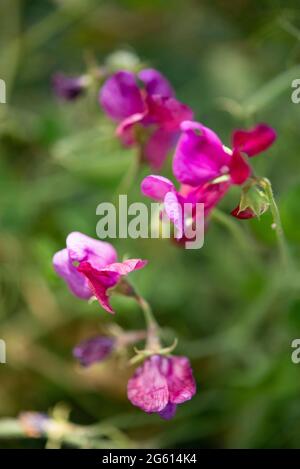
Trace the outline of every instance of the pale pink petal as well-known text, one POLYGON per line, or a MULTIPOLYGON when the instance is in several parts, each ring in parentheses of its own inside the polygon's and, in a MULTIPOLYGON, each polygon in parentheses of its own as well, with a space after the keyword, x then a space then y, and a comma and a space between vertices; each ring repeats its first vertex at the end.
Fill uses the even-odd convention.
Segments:
POLYGON ((157 201, 163 202, 166 192, 175 191, 174 184, 168 179, 162 176, 154 175, 150 175, 143 179, 141 186, 141 190, 143 194, 157 201))
POLYGON ((169 358, 170 366, 167 372, 167 378, 169 393, 169 402, 175 404, 179 404, 191 399, 195 395, 196 391, 196 384, 193 375, 191 366, 189 360, 185 357, 173 356, 169 358))
POLYGON ((86 261, 90 263, 94 268, 99 269, 103 267, 116 261, 117 259, 117 254, 114 248, 110 243, 101 241, 90 237, 79 232, 73 232, 68 235, 66 242, 70 258, 74 262, 81 262, 86 261))
POLYGON ((129 259, 119 263, 114 263, 106 266, 105 268, 101 269, 101 272, 109 271, 111 272, 115 272, 123 276, 127 275, 131 272, 142 268, 147 264, 147 260, 137 259, 129 259))
POLYGON ((66 281, 69 287, 73 294, 80 298, 85 299, 91 298, 93 294, 89 285, 85 277, 80 273, 77 270, 72 264, 67 249, 63 249, 55 254, 53 258, 53 265, 56 273, 66 281))
POLYGON ((165 195, 164 202, 164 209, 168 217, 172 222, 176 228, 176 238, 180 239, 183 235, 184 220, 183 219, 184 216, 183 207, 180 202, 179 194, 174 191, 170 191, 165 195))
POLYGON ((160 371, 160 367, 161 357, 157 355, 154 355, 145 360, 145 361, 136 371, 133 377, 129 379, 127 388, 128 398, 131 402, 134 405, 149 413, 156 412, 161 412, 167 406, 169 399, 169 394, 167 380, 160 371))
POLYGON ((277 135, 274 129, 265 124, 259 124, 254 128, 248 131, 244 130, 237 130, 234 132, 232 137, 233 147, 236 148, 242 152, 246 153, 249 157, 254 156, 264 151, 270 147, 276 139, 277 135))

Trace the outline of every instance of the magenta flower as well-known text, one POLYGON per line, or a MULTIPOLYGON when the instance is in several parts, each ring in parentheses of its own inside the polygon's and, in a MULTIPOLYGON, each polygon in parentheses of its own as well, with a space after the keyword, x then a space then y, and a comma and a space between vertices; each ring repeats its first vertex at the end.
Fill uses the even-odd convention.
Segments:
POLYGON ((140 408, 147 413, 158 413, 163 419, 171 419, 175 414, 176 410, 176 406, 190 400, 196 392, 196 386, 189 360, 186 357, 153 355, 147 359, 136 371, 133 377, 129 380, 127 388, 128 397, 132 404, 140 408))
POLYGON ((115 338, 108 336, 96 336, 80 342, 73 350, 73 355, 81 364, 83 366, 87 367, 94 363, 100 362, 106 359, 110 355, 114 348, 115 344, 115 338))
POLYGON ((175 145, 179 132, 181 122, 194 117, 191 109, 174 98, 174 93, 168 81, 157 71, 153 69, 144 69, 137 74, 127 71, 119 71, 109 78, 104 84, 99 93, 99 101, 105 112, 110 118, 118 123, 116 134, 125 146, 138 146, 141 150, 143 158, 155 169, 160 169, 170 149, 175 145))
POLYGON ((89 299, 95 296, 103 308, 110 313, 114 313, 109 302, 109 298, 108 289, 114 288, 119 282, 122 276, 127 276, 131 271, 143 268, 147 261, 139 259, 130 259, 123 262, 117 262, 117 253, 111 244, 103 241, 97 240, 78 232, 74 232, 68 235, 66 242, 66 248, 56 253, 53 258, 53 263, 56 273, 66 281, 73 294, 82 299, 89 299))
POLYGON ((71 101, 77 98, 84 93, 85 90, 88 83, 88 77, 84 76, 66 76, 65 74, 58 72, 52 78, 52 86, 55 93, 61 100, 71 101))
POLYGON ((217 135, 210 129, 197 122, 188 121, 181 124, 182 134, 178 142, 175 152, 173 163, 173 172, 178 181, 182 183, 197 187, 214 180, 222 176, 227 176, 229 183, 241 185, 248 179, 251 174, 251 169, 247 161, 243 158, 242 152, 250 156, 254 156, 270 147, 276 138, 276 132, 265 124, 261 124, 249 131, 238 130, 234 132, 232 137, 233 147, 232 151, 226 149, 217 135))
POLYGON ((178 191, 172 182, 168 179, 164 177, 156 175, 151 175, 144 178, 141 184, 141 189, 142 193, 156 201, 163 203, 165 213, 177 229, 177 239, 183 238, 186 231, 186 227, 191 225, 191 220, 195 220, 197 215, 196 208, 197 203, 204 203, 204 215, 206 219, 213 209, 226 194, 231 184, 228 182, 210 183, 206 183, 196 188, 188 185, 182 185, 178 191), (190 212, 185 209, 185 204, 190 204, 191 208, 190 212))

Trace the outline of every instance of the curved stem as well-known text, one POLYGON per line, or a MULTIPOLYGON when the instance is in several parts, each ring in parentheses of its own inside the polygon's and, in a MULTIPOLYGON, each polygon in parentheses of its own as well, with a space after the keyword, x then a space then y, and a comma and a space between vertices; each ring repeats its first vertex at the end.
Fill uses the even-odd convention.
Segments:
POLYGON ((272 214, 274 222, 273 227, 275 231, 278 243, 279 250, 282 262, 285 268, 289 266, 291 262, 290 254, 288 248, 283 230, 282 223, 279 210, 277 204, 275 200, 273 191, 271 183, 267 178, 263 178, 261 182, 263 185, 270 203, 270 207, 272 214))
POLYGON ((160 328, 154 316, 151 308, 149 304, 143 297, 138 294, 135 294, 135 298, 137 302, 142 309, 147 327, 147 348, 150 350, 157 351, 161 349, 161 345, 158 337, 158 333, 160 328))

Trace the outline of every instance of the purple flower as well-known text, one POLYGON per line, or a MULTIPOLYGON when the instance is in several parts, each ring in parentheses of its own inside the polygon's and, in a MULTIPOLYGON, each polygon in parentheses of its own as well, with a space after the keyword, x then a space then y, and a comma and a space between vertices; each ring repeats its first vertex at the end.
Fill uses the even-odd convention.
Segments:
POLYGON ((119 71, 109 78, 104 84, 100 91, 99 98, 100 103, 106 113, 110 118, 118 123, 116 134, 125 146, 138 146, 142 152, 142 156, 154 169, 160 169, 169 151, 176 142, 179 132, 180 123, 184 120, 192 118, 193 114, 190 108, 176 100, 170 84, 159 72, 153 69, 146 69, 141 71, 137 75, 128 71, 119 71))
POLYGON ((52 86, 55 93, 59 98, 65 100, 69 101, 73 100, 82 95, 87 85, 87 77, 83 76, 67 76, 62 73, 56 73, 52 78, 52 86))
POLYGON ((147 359, 136 371, 133 377, 129 380, 127 388, 128 397, 132 404, 140 408, 147 413, 158 413, 163 419, 171 419, 175 414, 177 405, 190 400, 194 395, 196 391, 196 386, 189 360, 185 357, 153 355, 147 359))
POLYGON ((105 359, 110 355, 114 348, 115 342, 115 338, 107 336, 96 336, 83 341, 76 346, 73 351, 73 355, 81 364, 83 366, 87 367, 94 363, 103 361, 105 359))
POLYGON ((66 242, 66 248, 56 253, 53 258, 53 263, 56 273, 66 281, 73 294, 80 298, 87 300, 94 296, 96 297, 103 308, 110 313, 114 313, 109 302, 109 295, 107 290, 116 286, 119 282, 122 276, 125 276, 134 270, 144 267, 147 261, 139 259, 130 259, 120 263, 117 260, 117 253, 111 244, 103 241, 97 240, 78 232, 74 232, 68 235, 66 242))

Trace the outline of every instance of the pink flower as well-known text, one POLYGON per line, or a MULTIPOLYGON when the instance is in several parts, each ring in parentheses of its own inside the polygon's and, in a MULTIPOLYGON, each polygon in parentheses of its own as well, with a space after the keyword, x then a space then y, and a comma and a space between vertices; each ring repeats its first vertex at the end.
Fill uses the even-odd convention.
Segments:
POLYGON ((196 188, 188 185, 182 185, 178 191, 170 180, 164 177, 156 175, 150 175, 143 179, 141 186, 142 193, 156 201, 163 203, 165 213, 177 229, 177 239, 184 238, 184 233, 186 233, 186 227, 191 225, 190 220, 195 221, 197 215, 196 204, 204 203, 204 215, 206 219, 213 209, 226 194, 231 184, 228 182, 210 183, 206 183, 196 188), (186 210, 187 205, 184 204, 190 204, 191 211, 186 210))
MULTIPOLYGON (((164 210, 168 217, 176 226, 178 234, 177 238, 182 240, 185 227, 196 220, 195 208, 197 203, 204 203, 204 215, 206 219, 213 209, 221 200, 233 184, 240 185, 244 184, 251 175, 251 167, 244 158, 243 153, 253 156, 266 149, 275 141, 276 134, 273 129, 264 124, 260 124, 250 131, 237 130, 233 134, 233 150, 226 149, 217 135, 210 129, 197 122, 185 121, 181 125, 182 134, 176 147, 173 163, 173 171, 176 179, 182 184, 178 191, 171 181, 163 177, 152 175, 147 177, 142 181, 141 188, 143 194, 164 204, 164 210), (183 208, 186 203, 192 204, 192 211, 187 216, 183 208)), ((240 214, 242 218, 249 218, 250 213, 240 214)), ((235 212, 231 213, 236 216, 235 212)))
POLYGON ((233 147, 232 151, 226 149, 217 135, 210 129, 197 122, 187 121, 181 124, 182 134, 178 142, 175 152, 173 163, 173 171, 175 176, 181 183, 190 185, 194 187, 198 187, 210 181, 226 175, 231 183, 241 185, 248 179, 251 174, 251 169, 247 161, 243 158, 242 152, 250 156, 254 156, 270 147, 276 138, 276 134, 273 129, 264 124, 260 124, 253 129, 249 131, 238 130, 234 132, 232 137, 233 147))
POLYGON ((66 281, 73 294, 82 299, 89 299, 94 296, 96 297, 103 308, 110 313, 114 313, 109 301, 108 289, 114 288, 119 282, 122 276, 127 276, 131 271, 143 268, 147 261, 139 259, 132 259, 119 263, 117 262, 117 253, 111 244, 95 239, 78 232, 73 232, 68 235, 66 242, 66 248, 56 253, 53 258, 53 263, 56 273, 66 281))
POLYGON ((142 151, 143 156, 153 168, 160 169, 169 151, 176 142, 179 132, 180 122, 193 117, 191 109, 174 98, 174 93, 168 81, 157 71, 153 69, 144 69, 137 74, 127 71, 119 71, 109 78, 100 90, 99 99, 101 105, 108 116, 118 123, 116 134, 125 146, 138 145, 142 151), (138 80, 143 87, 138 86, 138 80))
POLYGON ((147 359, 136 371, 133 377, 129 380, 127 388, 128 397, 132 404, 140 408, 147 413, 158 413, 163 419, 171 419, 175 414, 177 405, 185 402, 191 399, 194 395, 196 391, 196 386, 189 360, 186 357, 153 355, 147 359))

